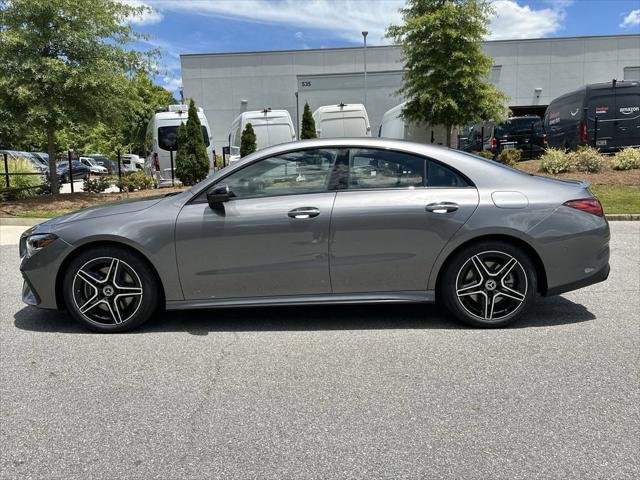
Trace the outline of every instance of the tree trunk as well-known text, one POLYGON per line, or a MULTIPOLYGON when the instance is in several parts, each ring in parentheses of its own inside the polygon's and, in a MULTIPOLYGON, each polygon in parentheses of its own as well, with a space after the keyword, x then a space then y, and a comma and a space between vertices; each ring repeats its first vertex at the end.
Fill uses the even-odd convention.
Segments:
POLYGON ((47 141, 48 145, 49 167, 50 182, 51 186, 51 190, 53 194, 58 193, 58 181, 56 169, 56 160, 55 137, 55 131, 53 126, 47 126, 47 141))
POLYGON ((450 148, 451 146, 451 132, 452 128, 451 124, 447 123, 446 126, 446 146, 450 148))

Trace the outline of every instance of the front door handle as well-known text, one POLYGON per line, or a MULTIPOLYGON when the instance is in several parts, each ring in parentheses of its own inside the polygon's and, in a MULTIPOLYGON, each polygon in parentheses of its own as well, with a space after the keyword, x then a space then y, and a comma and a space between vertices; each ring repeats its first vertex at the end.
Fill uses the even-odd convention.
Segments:
POLYGON ((307 219, 315 217, 320 214, 320 209, 313 207, 301 207, 292 210, 288 212, 288 217, 295 219, 307 219))
POLYGON ((451 202, 437 202, 435 203, 431 203, 426 206, 426 211, 433 213, 441 214, 453 212, 458 210, 459 206, 458 204, 451 202))

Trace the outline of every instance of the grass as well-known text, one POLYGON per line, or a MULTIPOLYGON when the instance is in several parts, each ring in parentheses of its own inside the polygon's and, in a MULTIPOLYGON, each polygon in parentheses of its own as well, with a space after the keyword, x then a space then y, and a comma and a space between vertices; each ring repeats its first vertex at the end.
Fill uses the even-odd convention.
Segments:
POLYGON ((640 186, 603 185, 591 185, 591 190, 598 198, 602 204, 606 214, 640 214, 640 186))

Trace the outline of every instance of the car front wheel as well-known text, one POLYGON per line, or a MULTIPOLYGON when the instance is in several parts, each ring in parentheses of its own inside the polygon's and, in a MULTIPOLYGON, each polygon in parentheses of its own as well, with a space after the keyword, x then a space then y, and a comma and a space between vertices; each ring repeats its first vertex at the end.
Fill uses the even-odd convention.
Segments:
POLYGON ((64 278, 63 287, 65 302, 71 316, 89 329, 100 332, 121 332, 135 328, 150 318, 156 309, 159 300, 158 284, 154 273, 144 260, 134 253, 118 247, 100 247, 83 251, 71 261, 64 278))
POLYGON ((483 242, 471 245, 458 252, 449 264, 443 276, 440 288, 441 297, 445 306, 454 317, 471 326, 493 328, 506 326, 514 321, 525 311, 535 298, 537 287, 535 267, 526 253, 520 249, 508 243, 497 241, 493 242, 483 242))

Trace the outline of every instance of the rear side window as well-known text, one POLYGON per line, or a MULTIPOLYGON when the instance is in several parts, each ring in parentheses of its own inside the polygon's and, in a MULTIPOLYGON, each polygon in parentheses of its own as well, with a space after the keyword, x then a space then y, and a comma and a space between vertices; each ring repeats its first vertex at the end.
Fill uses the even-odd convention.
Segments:
POLYGON ((433 161, 429 160, 427 162, 427 187, 452 188, 462 188, 469 187, 470 183, 462 176, 453 170, 443 165, 433 161))

